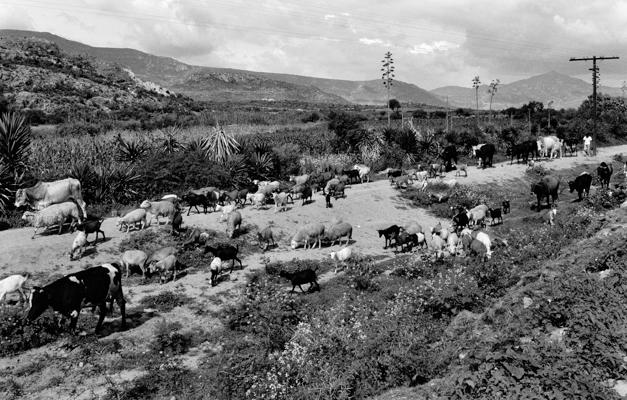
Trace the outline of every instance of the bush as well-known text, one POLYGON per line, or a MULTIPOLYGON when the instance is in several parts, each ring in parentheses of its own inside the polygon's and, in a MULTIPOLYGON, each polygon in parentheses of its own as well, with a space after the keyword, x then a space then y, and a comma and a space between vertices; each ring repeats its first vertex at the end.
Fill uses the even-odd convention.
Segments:
POLYGON ((191 333, 183 334, 179 332, 180 328, 182 327, 180 323, 168 323, 164 319, 156 325, 150 347, 153 351, 168 357, 186 353, 192 342, 191 333))
POLYGON ((157 309, 162 312, 166 312, 170 311, 175 308, 183 305, 191 303, 193 300, 189 297, 183 294, 176 294, 170 291, 166 291, 155 295, 151 295, 144 297, 141 301, 142 306, 148 308, 152 308, 157 309))
POLYGON ((301 122, 305 123, 314 122, 316 122, 323 118, 322 117, 318 112, 314 112, 303 118, 302 117, 301 122))
POLYGON ((4 357, 18 354, 30 349, 42 346, 56 340, 65 329, 59 325, 57 320, 49 315, 43 315, 33 322, 28 322, 24 317, 22 310, 12 309, 5 308, 0 313, 0 356, 4 357))

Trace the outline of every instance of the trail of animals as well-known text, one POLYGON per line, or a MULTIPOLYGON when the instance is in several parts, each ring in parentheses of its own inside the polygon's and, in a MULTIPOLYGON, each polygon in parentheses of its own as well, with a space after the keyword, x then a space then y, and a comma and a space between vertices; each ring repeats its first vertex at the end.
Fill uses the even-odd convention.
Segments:
MULTIPOLYGON (((383 171, 391 179, 371 180, 376 174, 359 165, 337 177, 325 176, 314 182, 303 181, 303 177, 292 177, 296 190, 282 190, 281 183, 258 183, 244 190, 222 193, 211 187, 193 191, 182 197, 170 196, 156 200, 147 200, 120 217, 95 218, 88 215, 74 180, 66 180, 43 200, 43 211, 25 213, 33 227, 0 232, 0 284, 0 301, 23 300, 14 306, 28 308, 28 318, 35 319, 50 307, 70 319, 70 328, 76 328, 83 307, 87 304, 100 309, 96 331, 101 329, 107 313, 106 302, 117 302, 120 315, 110 317, 123 329, 125 303, 137 303, 145 294, 177 287, 193 294, 210 283, 208 291, 219 294, 242 284, 247 273, 263 268, 267 261, 288 261, 294 258, 311 259, 331 259, 338 266, 354 255, 374 256, 378 259, 391 258, 402 252, 419 251, 430 252, 436 257, 471 256, 486 260, 502 244, 485 229, 486 220, 507 222, 508 199, 497 205, 479 205, 471 210, 456 208, 453 219, 438 219, 400 197, 398 189, 410 186, 425 189, 425 182, 437 181, 465 185, 500 183, 522 177, 529 165, 507 161, 485 169, 465 165, 464 174, 441 171, 383 171), (183 248, 170 247, 149 253, 141 248, 120 252, 120 242, 132 232, 158 230, 185 237, 182 245, 214 256, 205 268, 180 277, 177 258, 183 248), (242 257, 238 246, 213 242, 207 231, 222 231, 231 239, 241 235, 244 225, 255 231, 260 251, 242 257), (54 232, 42 235, 39 230, 69 219, 78 221, 79 231, 71 234, 54 232), (127 285, 128 274, 135 266, 148 282, 141 285, 127 285), (55 206, 56 196, 65 190, 75 200, 55 206), (53 282, 48 281, 47 276, 60 271, 66 275, 53 282), (218 277, 228 272, 228 279, 219 281, 218 277)), ((612 173, 623 165, 612 160, 612 154, 627 153, 627 146, 600 148, 596 156, 577 155, 545 160, 547 167, 554 169, 573 168, 573 181, 569 184, 578 197, 587 195, 594 174, 605 187, 612 173), (580 171, 582 163, 599 165, 596 171, 580 171)), ((531 186, 530 199, 549 206, 545 212, 547 224, 553 224, 559 212, 549 204, 555 203, 557 192, 555 181, 549 175, 531 186)), ((308 283, 311 289, 324 290, 323 279, 307 272, 302 274, 282 273, 286 280, 286 290, 294 290, 308 283)), ((32 190, 21 193, 23 202, 42 195, 42 184, 32 190)))

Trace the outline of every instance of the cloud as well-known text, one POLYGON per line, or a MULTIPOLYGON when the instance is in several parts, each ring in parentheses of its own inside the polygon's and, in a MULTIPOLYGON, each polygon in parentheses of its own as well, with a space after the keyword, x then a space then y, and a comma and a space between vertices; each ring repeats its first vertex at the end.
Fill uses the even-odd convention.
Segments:
POLYGON ((456 49, 460 47, 460 44, 452 43, 444 40, 432 42, 431 44, 423 43, 419 45, 415 45, 407 51, 412 54, 431 54, 437 52, 447 52, 452 49, 456 49))
POLYGON ((30 15, 25 9, 21 7, 9 6, 0 7, 0 27, 7 29, 33 30, 34 24, 33 20, 30 15))
POLYGON ((362 37, 364 38, 359 38, 359 42, 366 45, 370 46, 371 45, 379 45, 385 47, 390 47, 393 45, 389 42, 385 42, 385 41, 381 39, 377 38, 370 39, 372 38, 362 37))

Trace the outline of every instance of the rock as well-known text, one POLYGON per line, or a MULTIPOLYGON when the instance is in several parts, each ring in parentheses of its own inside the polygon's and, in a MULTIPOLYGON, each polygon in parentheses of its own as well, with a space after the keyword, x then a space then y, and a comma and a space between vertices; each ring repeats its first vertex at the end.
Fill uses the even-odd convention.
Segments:
POLYGON ((523 300, 523 308, 527 308, 533 304, 533 300, 529 297, 524 297, 523 300))
POLYGON ((627 380, 618 380, 614 386, 613 389, 617 392, 619 396, 623 397, 627 396, 627 380))

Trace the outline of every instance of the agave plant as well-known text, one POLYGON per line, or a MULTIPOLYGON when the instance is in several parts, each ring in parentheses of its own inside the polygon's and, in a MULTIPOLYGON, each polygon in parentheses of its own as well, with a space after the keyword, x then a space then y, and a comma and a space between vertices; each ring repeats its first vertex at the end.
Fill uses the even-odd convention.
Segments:
POLYGON ((253 175, 258 178, 265 180, 267 180, 269 175, 274 167, 274 160, 271 153, 267 153, 255 152, 250 157, 250 163, 253 175))
POLYGON ((147 151, 147 149, 145 145, 137 141, 127 141, 122 138, 119 134, 116 139, 118 147, 118 161, 123 161, 133 163, 141 159, 147 151))
POLYGON ((0 159, 0 215, 5 214, 7 210, 7 206, 9 203, 13 193, 12 189, 13 181, 13 176, 6 165, 0 159))
POLYGON ((178 140, 176 136, 180 136, 181 132, 181 127, 169 127, 159 131, 165 135, 161 142, 161 149, 165 154, 171 154, 177 151, 185 149, 185 145, 178 140))
POLYGON ((16 175, 27 168, 27 163, 29 155, 31 140, 31 134, 30 125, 27 124, 25 118, 20 114, 10 112, 3 114, 0 118, 0 159, 11 174, 16 175))
POLYGON ((218 125, 207 139, 205 150, 207 156, 212 159, 220 163, 224 163, 233 155, 238 152, 240 145, 231 134, 226 133, 222 127, 218 125))
POLYGON ((248 171, 248 167, 245 159, 243 155, 238 154, 231 157, 223 164, 230 177, 232 185, 239 187, 245 185, 249 180, 248 171))
POLYGON ((193 139, 192 139, 185 147, 187 151, 192 152, 199 152, 204 154, 206 150, 204 150, 207 146, 207 138, 197 137, 193 139))

